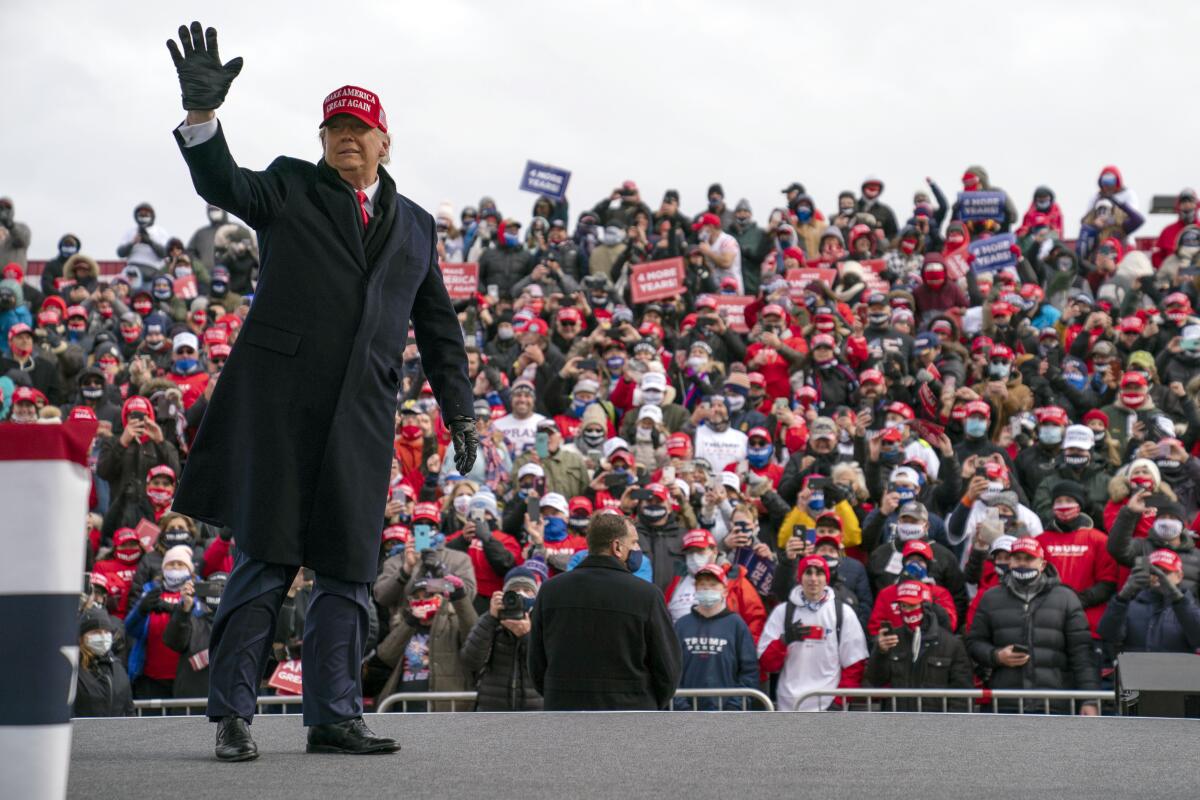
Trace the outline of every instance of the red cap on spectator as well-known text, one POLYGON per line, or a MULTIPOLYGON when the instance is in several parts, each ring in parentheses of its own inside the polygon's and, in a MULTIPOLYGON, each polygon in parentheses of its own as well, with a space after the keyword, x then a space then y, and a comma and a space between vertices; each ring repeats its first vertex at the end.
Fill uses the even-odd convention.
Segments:
POLYGON ((1151 553, 1148 560, 1150 564, 1158 567, 1166 572, 1181 572, 1183 568, 1182 560, 1176 552, 1168 549, 1157 549, 1151 553))
POLYGON ((410 535, 410 531, 408 527, 400 524, 396 524, 385 527, 382 533, 382 541, 387 542, 392 541, 407 542, 410 535))
POLYGON ((232 349, 230 345, 223 343, 209 345, 208 352, 210 358, 228 358, 231 353, 232 349))
MULTIPOLYGON (((843 524, 839 515, 831 511, 827 511, 817 516, 814 526, 818 528, 823 527, 828 527, 835 528, 839 531, 843 531, 843 524)), ((838 538, 840 543, 840 535, 838 538)))
POLYGON ((721 225, 721 219, 715 214, 707 212, 700 216, 700 217, 691 227, 693 231, 697 231, 706 226, 715 226, 719 228, 721 225))
POLYGON ((1144 388, 1148 385, 1145 375, 1140 372, 1134 371, 1124 372, 1121 379, 1120 385, 1123 389, 1128 386, 1136 386, 1144 388))
POLYGON ((1044 558, 1044 552, 1042 547, 1036 539, 1031 537, 1019 537, 1013 544, 1010 552, 1014 555, 1018 553, 1024 553, 1040 559, 1044 558))
POLYGON ((1064 426, 1069 425, 1069 418, 1065 410, 1056 406, 1050 406, 1037 409, 1035 412, 1035 417, 1038 422, 1064 426))
POLYGON ((766 386, 766 381, 765 377, 761 372, 753 371, 746 375, 751 386, 766 386))
POLYGON ((915 414, 912 408, 907 404, 898 401, 894 401, 885 407, 885 413, 890 413, 899 415, 907 420, 911 420, 915 419, 915 414))
POLYGON ((652 493, 651 494, 665 502, 670 502, 670 494, 668 489, 661 483, 651 483, 645 488, 652 493))
POLYGON ((898 584, 896 594, 896 602, 908 605, 921 605, 925 594, 925 586, 921 582, 910 580, 906 580, 898 584))
POLYGON ((556 318, 560 321, 573 321, 581 324, 584 318, 578 308, 572 307, 563 307, 558 310, 556 318))
POLYGON ((1005 344, 994 344, 991 350, 990 357, 992 359, 1000 359, 1010 361, 1014 360, 1015 356, 1013 350, 1005 344))
POLYGON ((691 548, 695 548, 704 549, 716 546, 716 542, 711 532, 705 529, 692 529, 685 533, 682 540, 682 548, 685 550, 691 548))
POLYGON ((104 573, 100 573, 92 573, 90 579, 93 589, 100 588, 107 592, 109 589, 109 583, 107 578, 104 573))
POLYGON ((904 559, 913 554, 918 554, 925 558, 928 563, 933 563, 935 558, 933 549, 931 545, 928 541, 920 540, 908 541, 903 547, 902 556, 904 559))
POLYGON ((1084 413, 1082 420, 1084 424, 1085 424, 1093 420, 1101 421, 1103 425, 1107 428, 1109 424, 1109 418, 1104 412, 1098 409, 1094 409, 1084 413))
POLYGON ((765 305, 761 312, 761 316, 765 317, 768 316, 778 316, 782 317, 787 314, 781 305, 774 303, 765 305))
POLYGON ((685 433, 677 432, 669 436, 667 442, 667 452, 669 456, 676 457, 685 458, 689 457, 692 452, 692 442, 689 436, 685 433))
POLYGON ((835 346, 835 340, 830 334, 821 333, 812 337, 811 344, 811 348, 814 349, 824 346, 834 348, 835 346))
POLYGON ((574 496, 569 500, 568 505, 569 515, 573 516, 578 512, 583 511, 587 517, 593 513, 594 508, 592 503, 586 496, 574 496))
POLYGON ((38 313, 36 320, 38 326, 42 328, 52 327, 58 324, 60 318, 58 312, 53 310, 48 309, 38 313))
POLYGON ((884 384, 885 380, 881 371, 873 368, 870 368, 863 371, 859 376, 860 384, 873 383, 884 384))
POLYGON ((994 345, 993 341, 990 337, 982 336, 975 339, 971 347, 972 353, 976 353, 991 349, 994 345))
POLYGON ((760 426, 750 429, 747 433, 747 438, 752 439, 756 437, 760 437, 770 441, 771 437, 766 428, 760 426))
POLYGON ((549 332, 548 324, 540 318, 535 317, 528 320, 517 328, 517 332, 522 333, 531 332, 541 336, 547 336, 549 332))
POLYGON ((349 114, 358 118, 373 128, 377 128, 386 133, 388 129, 387 118, 378 96, 372 92, 352 85, 346 85, 335 90, 325 97, 323 103, 323 118, 322 127, 336 114, 349 114))
POLYGON ((1109 237, 1101 241, 1100 248, 1112 248, 1115 252, 1115 259, 1118 261, 1123 257, 1123 247, 1120 241, 1113 237, 1109 237))
POLYGON ((229 332, 226 327, 219 325, 215 325, 206 329, 203 334, 203 341, 205 345, 224 344, 228 342, 229 336, 229 332))
POLYGON ((28 333, 32 335, 32 329, 27 323, 15 323, 9 329, 8 334, 8 340, 11 342, 14 337, 22 333, 28 333))
POLYGON ((1135 315, 1123 318, 1120 323, 1120 333, 1131 333, 1140 334, 1144 330, 1145 322, 1139 317, 1135 315))
POLYGON ((718 307, 718 303, 715 297, 711 295, 700 295, 695 301, 694 305, 697 310, 702 309, 707 309, 714 310, 718 307))
POLYGON ((805 253, 798 247, 793 246, 784 249, 783 256, 786 259, 794 259, 798 261, 802 264, 806 263, 805 253))
POLYGON ((68 421, 77 421, 81 420, 88 421, 96 421, 97 417, 95 413, 89 406, 78 405, 73 407, 68 416, 68 421))
POLYGON ((708 564, 699 569, 694 577, 696 579, 703 575, 712 577, 716 579, 723 585, 727 585, 727 580, 725 571, 719 566, 715 564, 708 564))
POLYGON ((121 549, 122 545, 126 545, 132 542, 138 549, 142 549, 137 535, 133 529, 125 527, 117 529, 113 535, 114 549, 121 549))
POLYGON ((172 482, 176 482, 176 475, 174 470, 169 466, 165 464, 153 466, 147 473, 147 481, 157 477, 164 477, 169 478, 172 482))
POLYGON ((809 568, 816 567, 821 569, 824 572, 827 582, 829 578, 829 568, 824 558, 816 555, 809 555, 800 559, 797 568, 797 580, 799 580, 809 568))
POLYGON ((412 517, 414 522, 419 519, 435 522, 440 522, 441 510, 437 503, 429 502, 423 502, 415 504, 412 517))
POLYGON ((86 319, 88 316, 88 311, 83 306, 77 305, 73 305, 68 307, 66 315, 68 319, 74 317, 82 317, 86 319))

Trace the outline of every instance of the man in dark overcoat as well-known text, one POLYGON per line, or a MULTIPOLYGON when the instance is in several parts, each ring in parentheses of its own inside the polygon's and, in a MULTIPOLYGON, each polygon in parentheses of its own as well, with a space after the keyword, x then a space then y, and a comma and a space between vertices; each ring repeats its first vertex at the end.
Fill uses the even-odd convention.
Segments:
POLYGON ((174 132, 199 196, 253 226, 259 238, 262 266, 251 309, 202 419, 172 510, 232 530, 238 555, 213 623, 208 716, 218 724, 216 755, 223 760, 250 760, 258 754, 248 729, 281 603, 300 566, 311 568, 316 576, 303 634, 303 715, 310 752, 395 752, 396 741, 375 735, 363 724, 360 670, 392 459, 394 414, 410 317, 426 372, 452 436, 462 473, 473 464, 476 448, 472 394, 461 330, 437 265, 434 219, 398 191, 382 165, 391 149, 386 117, 377 94, 359 87, 343 86, 325 98, 320 134, 325 156, 316 164, 281 156, 259 173, 236 165, 215 112, 242 66, 241 58, 220 64, 215 31, 194 22, 167 45, 178 71, 187 118, 174 132))

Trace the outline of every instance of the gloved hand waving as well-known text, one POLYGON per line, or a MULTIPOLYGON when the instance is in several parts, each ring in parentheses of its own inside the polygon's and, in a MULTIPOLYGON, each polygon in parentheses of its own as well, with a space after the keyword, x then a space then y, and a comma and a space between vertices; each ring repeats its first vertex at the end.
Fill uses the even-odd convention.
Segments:
POLYGON ((180 25, 179 35, 182 54, 174 40, 168 40, 167 45, 176 68, 182 91, 182 105, 185 110, 214 110, 222 105, 230 85, 240 72, 243 65, 243 58, 237 57, 222 65, 218 54, 217 33, 211 26, 205 32, 199 22, 193 21, 190 28, 180 25))
POLYGON ((478 446, 478 440, 474 419, 465 417, 457 417, 450 421, 450 428, 455 454, 455 467, 461 475, 466 475, 474 465, 478 446))

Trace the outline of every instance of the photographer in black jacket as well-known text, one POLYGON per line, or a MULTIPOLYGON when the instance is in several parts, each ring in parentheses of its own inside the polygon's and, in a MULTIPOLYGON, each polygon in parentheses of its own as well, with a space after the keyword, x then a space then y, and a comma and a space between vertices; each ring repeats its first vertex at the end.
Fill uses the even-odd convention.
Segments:
POLYGON ((538 592, 539 580, 533 572, 522 567, 515 567, 507 573, 502 591, 492 593, 487 613, 479 617, 460 650, 460 658, 465 669, 476 676, 477 711, 506 711, 541 710, 544 702, 534 687, 529 667, 528 654, 530 623, 529 614, 538 592))

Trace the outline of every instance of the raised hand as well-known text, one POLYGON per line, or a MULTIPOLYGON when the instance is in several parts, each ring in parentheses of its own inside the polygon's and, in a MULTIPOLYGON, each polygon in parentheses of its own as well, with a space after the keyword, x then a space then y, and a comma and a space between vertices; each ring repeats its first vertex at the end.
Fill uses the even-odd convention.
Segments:
POLYGON ((219 59, 216 30, 211 27, 204 31, 199 22, 193 21, 190 27, 180 25, 179 32, 180 46, 170 39, 166 43, 177 71, 182 91, 182 105, 185 110, 214 110, 222 105, 230 85, 240 72, 243 65, 243 58, 237 57, 222 65, 219 59))
POLYGON ((477 434, 474 420, 466 417, 458 417, 450 421, 450 429, 455 452, 455 466, 460 474, 465 475, 469 472, 475 463, 478 444, 477 434))

